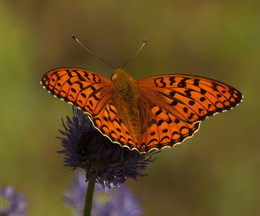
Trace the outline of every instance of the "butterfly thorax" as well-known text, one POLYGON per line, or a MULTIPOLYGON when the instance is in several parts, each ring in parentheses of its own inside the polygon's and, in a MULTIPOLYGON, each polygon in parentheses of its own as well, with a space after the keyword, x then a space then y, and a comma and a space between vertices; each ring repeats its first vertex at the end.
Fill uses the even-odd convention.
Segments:
POLYGON ((118 110, 119 115, 123 122, 129 129, 133 136, 138 140, 141 135, 140 124, 141 126, 142 122, 140 110, 138 102, 139 102, 139 97, 140 93, 138 89, 137 82, 122 69, 118 69, 116 70, 115 70, 112 76, 113 85, 116 93, 113 99, 113 102, 118 110))
POLYGON ((118 69, 116 70, 115 70, 112 76, 113 83, 116 91, 118 95, 119 95, 126 101, 133 101, 138 99, 139 93, 137 87, 136 81, 130 76, 122 69, 118 69))

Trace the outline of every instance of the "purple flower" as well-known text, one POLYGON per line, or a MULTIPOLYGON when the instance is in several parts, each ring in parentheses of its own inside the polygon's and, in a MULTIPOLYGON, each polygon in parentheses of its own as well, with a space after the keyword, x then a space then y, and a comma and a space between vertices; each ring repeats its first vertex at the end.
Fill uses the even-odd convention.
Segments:
MULTIPOLYGON (((139 205, 140 204, 140 200, 136 198, 132 192, 128 188, 124 186, 118 187, 114 187, 110 189, 104 189, 99 183, 95 187, 92 210, 92 216, 111 216, 109 215, 118 216, 137 216, 141 215, 142 211, 139 205)), ((72 212, 74 216, 82 216, 83 214, 84 205, 85 197, 87 189, 87 182, 85 181, 85 177, 84 172, 79 172, 77 177, 72 182, 72 189, 65 191, 65 195, 66 199, 65 202, 68 207, 72 208, 72 212)))
POLYGON ((14 193, 14 190, 12 186, 8 186, 5 188, 0 188, 0 215, 3 216, 24 216, 25 214, 25 209, 26 203, 23 198, 23 194, 21 193, 14 193))
POLYGON ((125 182, 128 178, 132 178, 136 180, 138 176, 146 176, 141 172, 144 171, 148 163, 153 162, 152 158, 151 158, 154 153, 144 154, 140 154, 136 151, 131 151, 111 142, 108 138, 100 134, 100 132, 93 127, 87 115, 80 110, 74 109, 74 113, 72 118, 67 117, 66 124, 63 120, 64 131, 59 131, 64 137, 58 137, 61 141, 64 149, 58 152, 65 155, 65 160, 64 158, 65 165, 74 169, 78 167, 83 168, 86 172, 86 180, 99 183, 104 187, 118 186, 125 182))

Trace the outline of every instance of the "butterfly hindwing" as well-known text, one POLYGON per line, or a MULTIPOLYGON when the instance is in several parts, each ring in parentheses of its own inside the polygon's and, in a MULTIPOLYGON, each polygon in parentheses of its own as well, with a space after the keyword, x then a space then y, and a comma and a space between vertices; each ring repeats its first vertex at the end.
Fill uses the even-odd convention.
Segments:
POLYGON ((113 92, 111 88, 111 81, 105 77, 101 75, 94 72, 83 69, 77 68, 57 68, 46 73, 43 77, 41 81, 42 85, 52 94, 53 94, 59 98, 72 103, 86 112, 91 115, 95 115, 100 112, 107 103, 112 96, 113 92))
POLYGON ((138 81, 141 89, 147 92, 150 92, 151 98, 154 95, 161 98, 163 102, 160 102, 166 110, 178 118, 178 119, 188 123, 192 123, 204 120, 205 118, 214 114, 228 110, 236 106, 242 99, 242 94, 234 88, 228 85, 218 81, 198 76, 178 75, 163 75, 159 76, 149 77, 138 81))
POLYGON ((192 136, 199 128, 199 123, 189 124, 180 120, 162 108, 156 105, 151 108, 151 115, 149 119, 147 130, 145 132, 142 137, 142 143, 141 141, 140 151, 149 151, 152 149, 161 149, 167 147, 171 147, 176 144, 183 142, 187 138, 192 136))
POLYGON ((127 147, 132 150, 134 149, 139 150, 137 142, 135 137, 131 135, 128 129, 119 116, 118 111, 114 105, 110 102, 103 107, 103 108, 99 113, 99 114, 91 118, 92 122, 93 122, 94 126, 100 130, 102 134, 104 134, 111 140, 121 145, 122 146, 127 147))

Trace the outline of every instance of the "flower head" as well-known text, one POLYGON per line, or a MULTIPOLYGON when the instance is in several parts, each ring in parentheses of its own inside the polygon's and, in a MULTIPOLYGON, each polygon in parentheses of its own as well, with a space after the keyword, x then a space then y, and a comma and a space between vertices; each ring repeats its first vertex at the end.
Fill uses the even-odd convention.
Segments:
POLYGON ((74 109, 74 114, 72 118, 67 117, 67 120, 63 124, 65 130, 60 132, 64 137, 58 137, 61 141, 64 149, 58 152, 64 154, 65 154, 65 165, 73 168, 74 169, 78 167, 83 168, 86 172, 86 180, 100 183, 103 187, 118 186, 125 182, 128 178, 132 178, 136 179, 140 176, 145 176, 142 172, 146 167, 148 163, 153 161, 151 157, 155 153, 144 154, 140 155, 138 152, 129 150, 111 142, 108 138, 100 134, 98 130, 93 127, 89 119, 88 115, 77 109, 74 109))
MULTIPOLYGON (((110 215, 119 216, 137 216, 141 215, 142 211, 139 206, 140 202, 128 188, 124 186, 116 187, 106 190, 98 183, 95 188, 95 191, 93 200, 92 213, 91 215, 96 216, 105 216, 110 215)), ((74 216, 79 216, 83 215, 84 203, 86 193, 87 189, 87 184, 85 178, 84 172, 79 172, 76 178, 72 182, 72 189, 65 191, 66 205, 71 208, 74 216)))
POLYGON ((23 199, 23 194, 21 193, 14 193, 14 190, 12 186, 9 186, 5 188, 0 188, 0 215, 7 216, 24 216, 25 214, 25 209, 26 203, 23 199))

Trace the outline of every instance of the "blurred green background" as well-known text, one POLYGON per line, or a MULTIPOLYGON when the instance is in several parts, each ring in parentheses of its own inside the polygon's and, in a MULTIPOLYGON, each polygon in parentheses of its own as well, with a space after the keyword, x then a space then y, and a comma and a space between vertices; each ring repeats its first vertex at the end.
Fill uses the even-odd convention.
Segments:
POLYGON ((128 73, 137 79, 153 75, 169 73, 182 73, 210 77, 227 83, 239 89, 245 96, 244 101, 241 105, 230 112, 218 115, 203 122, 200 131, 191 139, 173 149, 167 149, 158 154, 156 162, 150 165, 146 171, 148 176, 136 182, 130 179, 127 183, 143 201, 144 216, 166 215, 199 216, 231 216, 258 215, 260 211, 259 140, 260 102, 259 98, 260 60, 260 6, 258 1, 226 1, 222 0, 208 1, 179 1, 175 0, 155 1, 90 0, 81 1, 57 0, 35 1, 31 0, 17 1, 0 0, 0 69, 1 77, 0 138, 1 142, 0 149, 0 185, 5 186, 12 183, 17 191, 23 191, 28 202, 28 212, 30 216, 60 215, 69 216, 71 212, 61 203, 64 189, 68 188, 73 172, 63 166, 63 157, 55 152, 61 149, 60 143, 55 139, 61 126, 61 118, 71 114, 71 106, 53 98, 40 86, 39 81, 45 72, 58 66, 74 66, 81 67, 110 76, 112 72, 110 68, 84 51, 69 35, 74 34, 89 48, 112 64, 119 67, 134 54, 143 39, 148 38, 148 43, 139 56, 127 66, 128 73))

